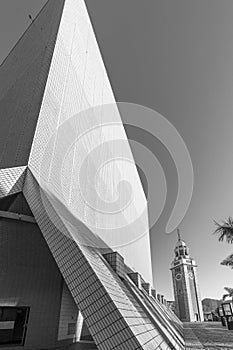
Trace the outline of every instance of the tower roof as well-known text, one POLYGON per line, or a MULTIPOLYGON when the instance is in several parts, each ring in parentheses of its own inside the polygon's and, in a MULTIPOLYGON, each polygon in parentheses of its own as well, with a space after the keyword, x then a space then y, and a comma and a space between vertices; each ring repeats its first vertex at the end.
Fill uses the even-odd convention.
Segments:
POLYGON ((175 254, 175 259, 185 258, 189 257, 189 249, 185 241, 181 239, 180 230, 181 229, 177 229, 178 240, 177 242, 174 250, 175 254))
POLYGON ((176 243, 176 247, 185 246, 187 246, 186 242, 184 240, 180 240, 176 243))
POLYGON ((187 246, 185 241, 181 239, 180 229, 178 228, 177 228, 178 242, 177 240, 176 247, 183 246, 187 246))

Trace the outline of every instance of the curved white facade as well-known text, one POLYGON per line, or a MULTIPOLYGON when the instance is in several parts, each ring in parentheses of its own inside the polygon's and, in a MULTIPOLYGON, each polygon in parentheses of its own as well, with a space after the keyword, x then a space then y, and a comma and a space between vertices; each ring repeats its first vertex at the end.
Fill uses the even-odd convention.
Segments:
MULTIPOLYGON (((28 166, 41 186, 53 197, 57 198, 62 203, 68 205, 73 215, 111 247, 121 253, 124 257, 126 262, 143 276, 148 282, 152 282, 151 261, 146 200, 133 158, 115 101, 114 97, 94 34, 84 2, 80 0, 67 0, 65 2, 58 33, 33 142, 28 166)), ((84 236, 89 234, 82 231, 73 237, 81 243, 84 236)), ((69 220, 65 216, 64 220, 69 226, 69 220)), ((55 205, 55 210, 63 210, 55 205)), ((87 244, 93 244, 89 240, 87 244)))

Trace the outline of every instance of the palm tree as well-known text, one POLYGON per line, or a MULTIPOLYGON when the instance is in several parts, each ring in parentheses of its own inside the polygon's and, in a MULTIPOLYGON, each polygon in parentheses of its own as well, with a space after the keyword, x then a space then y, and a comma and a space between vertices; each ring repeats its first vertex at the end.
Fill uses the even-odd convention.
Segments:
POLYGON ((214 232, 214 233, 219 235, 219 241, 224 241, 224 239, 225 239, 227 243, 233 243, 233 219, 230 217, 227 218, 227 219, 220 224, 218 222, 214 221, 217 227, 214 232))
POLYGON ((233 300, 233 288, 226 287, 224 288, 227 292, 228 293, 223 295, 223 300, 224 300, 228 297, 232 298, 232 302, 233 300))
MULTIPOLYGON (((215 221, 215 224, 217 227, 214 232, 214 233, 219 235, 218 240, 221 242, 225 240, 227 241, 225 242, 232 244, 233 242, 233 219, 229 216, 227 219, 220 224, 215 221)), ((230 266, 233 270, 233 254, 229 256, 221 262, 221 265, 230 266)), ((228 297, 232 299, 232 303, 233 301, 233 288, 226 287, 224 288, 226 291, 228 293, 223 295, 223 299, 224 301, 228 297)))
MULTIPOLYGON (((227 218, 227 219, 220 224, 218 222, 214 221, 217 227, 214 232, 214 234, 218 234, 219 235, 218 240, 220 241, 224 241, 225 238, 226 242, 232 244, 233 242, 233 219, 230 217, 227 218)), ((221 262, 221 265, 223 265, 231 267, 233 270, 233 254, 232 254, 229 256, 221 262)))

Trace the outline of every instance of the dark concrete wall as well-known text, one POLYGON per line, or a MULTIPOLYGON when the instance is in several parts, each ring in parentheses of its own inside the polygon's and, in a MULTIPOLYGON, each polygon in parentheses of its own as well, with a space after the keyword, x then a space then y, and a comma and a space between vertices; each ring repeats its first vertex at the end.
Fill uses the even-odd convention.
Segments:
POLYGON ((29 322, 26 337, 25 348, 37 347, 42 348, 56 345, 60 310, 62 286, 62 278, 57 266, 37 225, 35 224, 0 218, 0 305, 9 305, 30 306, 29 322))

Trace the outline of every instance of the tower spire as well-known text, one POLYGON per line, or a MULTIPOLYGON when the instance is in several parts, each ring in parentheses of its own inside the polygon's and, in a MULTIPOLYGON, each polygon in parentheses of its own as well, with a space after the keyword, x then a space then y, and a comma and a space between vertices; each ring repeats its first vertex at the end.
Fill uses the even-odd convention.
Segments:
POLYGON ((180 230, 178 227, 177 229, 178 241, 181 241, 180 230))

